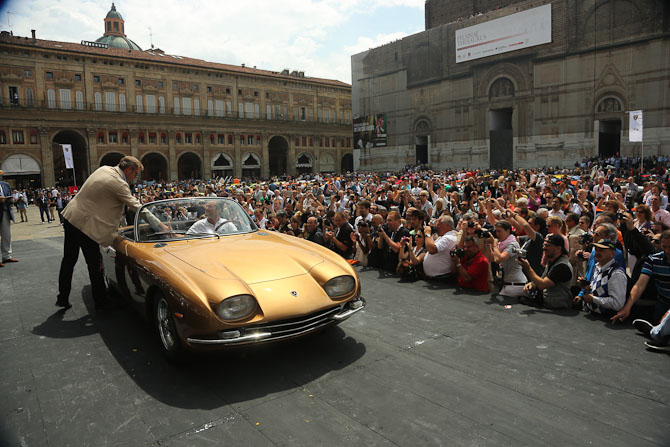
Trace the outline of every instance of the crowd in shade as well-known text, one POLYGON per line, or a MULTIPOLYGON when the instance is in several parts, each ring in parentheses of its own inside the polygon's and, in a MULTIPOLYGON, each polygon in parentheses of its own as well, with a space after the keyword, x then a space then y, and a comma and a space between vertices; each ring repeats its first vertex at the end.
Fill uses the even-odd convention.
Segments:
MULTIPOLYGON (((667 209, 670 177, 665 156, 633 158, 586 159, 569 169, 461 170, 434 171, 425 166, 408 167, 399 172, 358 172, 339 175, 307 175, 293 178, 190 180, 174 182, 144 182, 134 185, 134 192, 143 203, 164 199, 195 196, 228 197, 239 202, 260 229, 280 232, 327 247, 357 265, 387 271, 404 281, 434 281, 475 293, 493 294, 506 302, 576 314, 583 311, 616 325, 633 318, 633 325, 649 339, 645 344, 652 350, 670 351, 670 213, 667 209)), ((26 204, 33 201, 50 221, 66 205, 71 195, 68 190, 58 189, 18 192, 26 204)))

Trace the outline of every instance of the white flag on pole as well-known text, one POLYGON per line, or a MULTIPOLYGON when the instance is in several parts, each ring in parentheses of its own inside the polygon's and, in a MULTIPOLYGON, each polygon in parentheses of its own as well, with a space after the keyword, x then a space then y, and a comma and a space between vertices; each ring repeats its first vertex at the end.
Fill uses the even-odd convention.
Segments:
POLYGON ((641 109, 636 111, 629 111, 629 142, 643 142, 643 113, 641 109))
POLYGON ((66 168, 69 169, 73 169, 74 167, 73 157, 72 152, 72 146, 69 144, 61 144, 65 161, 66 168))

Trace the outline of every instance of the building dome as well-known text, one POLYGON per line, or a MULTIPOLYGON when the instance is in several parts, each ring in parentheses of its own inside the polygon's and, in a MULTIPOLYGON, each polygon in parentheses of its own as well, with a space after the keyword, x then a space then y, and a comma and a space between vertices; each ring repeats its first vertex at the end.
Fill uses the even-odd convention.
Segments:
POLYGON ((131 40, 125 37, 113 35, 108 35, 97 39, 96 42, 101 43, 107 44, 109 48, 116 48, 142 51, 142 49, 135 43, 131 40))
POLYGON ((119 12, 118 13, 115 6, 113 2, 110 11, 107 13, 106 18, 108 19, 112 18, 113 19, 118 19, 123 20, 123 18, 119 12))
POLYGON ((105 27, 104 36, 96 40, 97 43, 103 43, 108 45, 108 47, 113 48, 142 51, 142 49, 134 42, 126 37, 125 30, 124 20, 116 8, 113 2, 111 8, 104 19, 105 27))

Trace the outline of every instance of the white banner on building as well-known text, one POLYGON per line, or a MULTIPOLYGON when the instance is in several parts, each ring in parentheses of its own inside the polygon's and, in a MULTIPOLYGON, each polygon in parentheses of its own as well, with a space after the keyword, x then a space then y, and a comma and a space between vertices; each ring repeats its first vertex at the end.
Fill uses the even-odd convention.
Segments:
POLYGON ((456 63, 463 62, 526 48, 551 42, 551 4, 542 6, 476 25, 456 31, 455 35, 456 43, 456 63))
POLYGON ((643 110, 638 110, 636 111, 629 111, 629 142, 643 142, 643 110))
POLYGON ((73 157, 72 150, 72 146, 69 144, 61 144, 65 161, 66 168, 69 169, 73 169, 74 167, 73 157))

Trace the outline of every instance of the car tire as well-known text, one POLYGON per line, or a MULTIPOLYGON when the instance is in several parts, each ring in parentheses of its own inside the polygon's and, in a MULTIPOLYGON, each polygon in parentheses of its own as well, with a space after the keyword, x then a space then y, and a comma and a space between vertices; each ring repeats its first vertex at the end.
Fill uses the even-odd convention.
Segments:
POLYGON ((159 343, 164 354, 170 361, 178 361, 183 359, 185 354, 183 346, 177 331, 172 309, 168 301, 162 294, 158 294, 154 300, 154 322, 157 333, 159 343))

